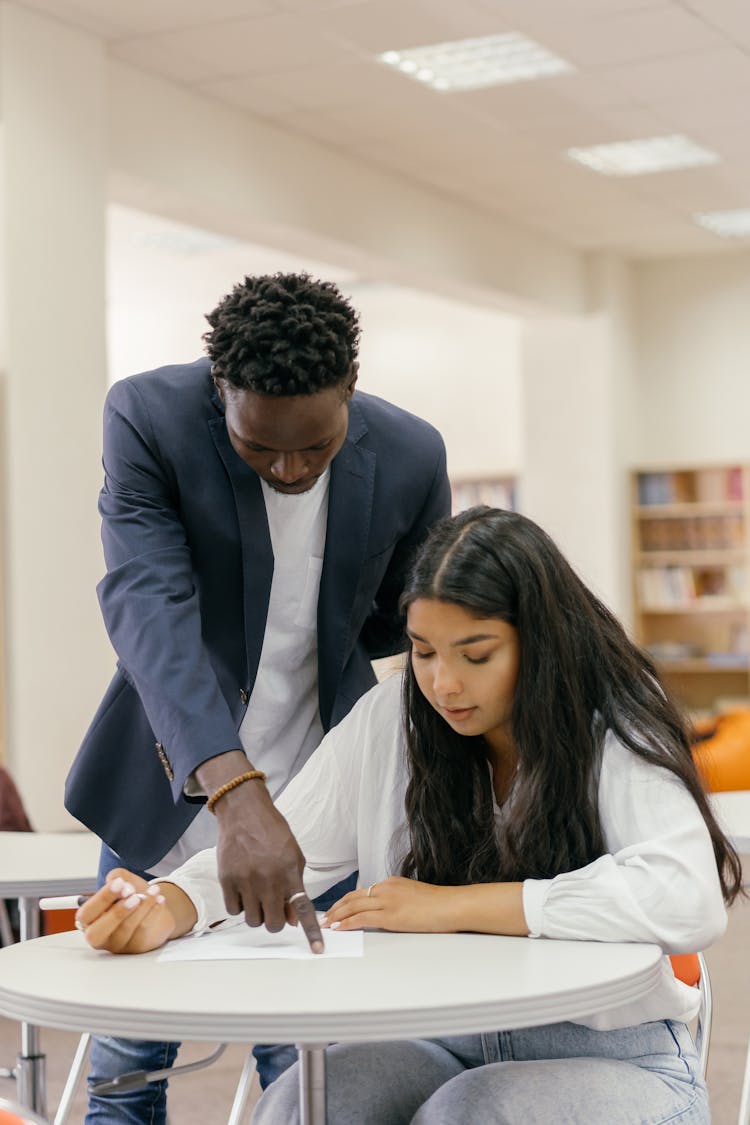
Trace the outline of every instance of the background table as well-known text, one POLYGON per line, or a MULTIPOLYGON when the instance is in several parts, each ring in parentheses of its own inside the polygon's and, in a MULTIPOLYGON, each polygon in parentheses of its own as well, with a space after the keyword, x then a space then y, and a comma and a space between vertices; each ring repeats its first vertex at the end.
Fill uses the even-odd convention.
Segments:
POLYGON ((39 922, 38 899, 45 896, 89 893, 95 889, 101 843, 93 834, 86 832, 54 833, 32 832, 0 832, 0 897, 19 899, 22 940, 37 936, 39 922))
MULTIPOLYGON (((89 893, 95 889, 101 843, 93 834, 86 832, 54 833, 30 832, 0 832, 0 898, 18 899, 21 942, 36 938, 40 927, 39 898, 47 896, 89 893)), ((46 1115, 45 1059, 39 1048, 38 1029, 22 1017, 21 1052, 17 1061, 18 1096, 21 1102, 42 1116, 46 1115)))
POLYGON ((364 958, 293 961, 158 962, 156 954, 117 957, 90 949, 78 932, 49 936, 0 950, 0 1014, 52 1027, 134 1038, 298 1043, 301 1057, 302 1121, 317 1124, 324 1120, 324 1046, 329 1043, 449 1035, 529 1026, 579 1017, 643 998, 655 986, 660 974, 661 951, 652 945, 549 941, 481 935, 366 934, 364 958))
POLYGON ((750 791, 729 791, 710 794, 711 802, 716 816, 722 828, 731 839, 735 847, 739 852, 750 853, 750 791))

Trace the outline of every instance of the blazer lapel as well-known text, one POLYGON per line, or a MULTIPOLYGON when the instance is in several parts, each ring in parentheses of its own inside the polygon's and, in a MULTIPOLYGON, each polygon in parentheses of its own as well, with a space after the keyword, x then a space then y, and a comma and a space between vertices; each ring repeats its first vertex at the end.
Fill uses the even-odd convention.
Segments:
POLYGON ((266 624, 274 565, 273 553, 265 505, 259 477, 235 452, 228 437, 223 414, 209 420, 209 428, 218 452, 223 462, 234 493, 240 536, 242 558, 244 602, 244 619, 248 681, 245 687, 248 692, 252 691, 260 659, 266 624))
POLYGON ((338 682, 350 644, 350 621, 362 564, 365 559, 370 532, 376 461, 375 453, 357 446, 357 442, 368 430, 355 398, 351 404, 347 439, 331 465, 326 542, 318 606, 319 704, 324 729, 328 729, 338 682))

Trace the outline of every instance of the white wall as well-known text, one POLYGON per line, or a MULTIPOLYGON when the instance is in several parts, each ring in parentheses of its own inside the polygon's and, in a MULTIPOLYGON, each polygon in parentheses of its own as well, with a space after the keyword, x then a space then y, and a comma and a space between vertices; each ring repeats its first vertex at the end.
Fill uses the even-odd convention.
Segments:
POLYGON ((203 353, 202 333, 208 328, 204 315, 245 275, 285 271, 306 271, 344 285, 355 276, 352 271, 300 252, 290 252, 219 235, 172 220, 112 203, 107 209, 107 322, 109 382, 145 369, 173 363, 190 362, 203 353))
POLYGON ((638 330, 637 343, 639 412, 635 459, 642 464, 655 463, 750 460, 750 253, 640 263, 635 270, 638 330))
POLYGON ((427 419, 442 432, 448 453, 448 468, 453 478, 519 474, 522 464, 520 325, 516 318, 405 288, 383 285, 354 291, 354 298, 362 315, 361 386, 427 419))
POLYGON ((62 809, 62 788, 67 769, 106 684, 110 670, 108 646, 95 595, 95 583, 101 571, 96 497, 98 492, 101 405, 105 390, 104 301, 104 207, 106 196, 106 121, 100 93, 105 68, 104 51, 94 37, 54 24, 27 9, 0 3, 0 116, 3 120, 0 159, 0 355, 2 526, 4 625, 2 645, 6 703, 4 730, 8 761, 36 828, 60 827, 68 820, 62 809))
POLYGON ((617 532, 613 499, 617 467, 614 427, 614 383, 607 317, 597 315, 589 317, 548 319, 526 325, 523 337, 523 414, 526 457, 521 494, 521 509, 548 531, 582 578, 619 612, 622 596, 612 558, 617 532))
POLYGON ((203 352, 201 337, 207 326, 203 315, 245 274, 300 268, 337 282, 361 314, 360 387, 426 418, 443 433, 448 451, 450 472, 455 478, 519 473, 523 460, 520 391, 520 326, 517 319, 488 309, 382 282, 370 283, 335 265, 234 240, 226 244, 201 237, 200 231, 121 207, 111 207, 109 221, 108 344, 111 380, 161 364, 193 360, 203 352))

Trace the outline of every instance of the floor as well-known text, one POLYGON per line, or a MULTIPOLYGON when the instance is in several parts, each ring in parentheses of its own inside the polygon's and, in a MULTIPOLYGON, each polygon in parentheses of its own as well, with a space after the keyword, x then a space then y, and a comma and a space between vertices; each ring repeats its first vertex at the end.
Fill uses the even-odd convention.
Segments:
MULTIPOLYGON (((750 900, 745 900, 732 907, 727 935, 707 954, 714 994, 714 1016, 708 1074, 714 1125, 736 1125, 743 1071, 750 1032, 750 973, 748 969, 748 951, 750 947, 750 900)), ((175 1079, 171 1085, 169 1098, 171 1125, 223 1125, 226 1121, 245 1056, 245 1047, 231 1044, 220 1060, 209 1069, 175 1079)), ((54 1109, 60 1096, 77 1040, 74 1034, 44 1030, 41 1043, 47 1056, 48 1104, 54 1109)), ((12 1065, 19 1046, 18 1024, 0 1018, 0 1067, 12 1065)), ((214 1044, 190 1044, 181 1054, 181 1061, 192 1061, 210 1052, 214 1044)), ((69 1121, 73 1125, 81 1125, 85 1112, 84 1096, 79 1093, 69 1121)), ((14 1087, 12 1080, 0 1079, 0 1096, 13 1097, 14 1087)))

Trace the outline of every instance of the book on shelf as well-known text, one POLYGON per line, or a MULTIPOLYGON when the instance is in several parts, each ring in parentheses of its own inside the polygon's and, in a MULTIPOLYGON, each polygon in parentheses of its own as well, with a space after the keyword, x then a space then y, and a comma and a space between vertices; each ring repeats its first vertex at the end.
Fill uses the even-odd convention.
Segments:
POLYGON ((660 642, 653 642, 645 647, 655 661, 665 663, 670 662, 674 663, 694 659, 701 659, 704 655, 704 651, 701 646, 693 642, 664 641, 660 642))
POLYGON ((744 497, 743 475, 742 470, 738 465, 727 470, 727 498, 734 501, 742 501, 744 497))
POLYGON ((747 670, 750 666, 750 654, 743 652, 716 650, 707 651, 701 646, 696 643, 688 642, 655 642, 647 646, 647 650, 657 663, 668 663, 677 664, 683 662, 699 660, 704 661, 707 665, 717 668, 725 668, 729 670, 747 670))
POLYGON ((714 598, 735 603, 741 608, 746 586, 746 576, 743 566, 723 566, 707 567, 674 565, 641 567, 636 572, 636 585, 638 600, 642 608, 655 609, 688 606, 699 602, 707 606, 714 598))
POLYGON ((677 567, 655 567, 641 568, 636 575, 638 599, 643 608, 658 608, 678 606, 693 601, 696 597, 696 590, 692 568, 675 566, 677 567))
POLYGON ((707 653, 705 658, 709 664, 719 667, 746 669, 750 666, 750 654, 741 652, 727 652, 717 651, 707 653))
POLYGON ((662 472, 649 472, 638 475, 638 498, 640 506, 667 504, 672 502, 672 493, 670 481, 670 474, 662 472))
POLYGON ((640 549, 644 551, 685 551, 742 549, 745 541, 745 528, 741 515, 732 513, 727 515, 695 516, 672 518, 650 518, 641 520, 639 525, 640 549))
POLYGON ((649 506, 685 503, 723 503, 727 501, 741 501, 743 497, 743 474, 740 466, 710 466, 691 470, 659 471, 646 471, 638 474, 638 503, 642 506, 649 506))

